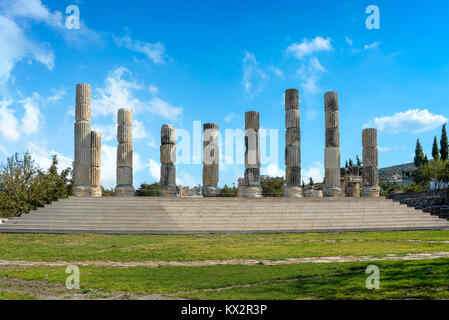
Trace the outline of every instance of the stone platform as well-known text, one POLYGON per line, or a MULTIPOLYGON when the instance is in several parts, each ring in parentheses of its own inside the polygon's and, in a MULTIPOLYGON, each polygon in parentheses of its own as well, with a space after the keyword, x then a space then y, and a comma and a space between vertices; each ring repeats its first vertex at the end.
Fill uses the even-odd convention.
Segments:
POLYGON ((331 232, 354 231, 405 230, 449 229, 449 223, 445 220, 383 198, 270 198, 258 199, 226 198, 177 198, 143 197, 126 198, 106 197, 99 198, 83 197, 72 197, 68 199, 63 199, 0 225, 0 232, 19 233, 90 233, 113 234, 184 234, 207 233, 268 233, 291 232, 331 232))

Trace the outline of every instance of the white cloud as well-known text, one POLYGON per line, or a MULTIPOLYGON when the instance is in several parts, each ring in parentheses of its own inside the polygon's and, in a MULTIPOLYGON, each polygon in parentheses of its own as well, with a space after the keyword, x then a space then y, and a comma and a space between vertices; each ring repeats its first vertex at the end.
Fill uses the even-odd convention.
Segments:
POLYGON ((164 62, 165 51, 165 47, 162 43, 158 42, 154 43, 150 43, 137 40, 133 40, 129 35, 126 35, 122 37, 115 37, 114 35, 114 40, 115 44, 119 47, 123 47, 134 52, 140 53, 144 54, 147 58, 151 60, 156 64, 163 64, 164 62))
POLYGON ((141 139, 147 137, 147 135, 144 124, 141 121, 134 119, 132 124, 133 128, 132 126, 133 133, 132 131, 133 137, 133 139, 141 139))
POLYGON ((117 147, 108 146, 103 144, 101 150, 101 185, 107 188, 115 188, 116 184, 116 165, 117 151, 117 147))
POLYGON ((154 113, 165 118, 170 119, 178 119, 180 115, 181 115, 183 110, 182 107, 177 107, 173 106, 169 103, 168 102, 157 97, 153 97, 149 102, 149 110, 154 113))
POLYGON ((230 123, 236 120, 239 120, 243 117, 239 114, 235 113, 229 113, 225 115, 224 120, 226 123, 230 123))
POLYGON ((294 56, 298 59, 302 59, 309 55, 311 55, 316 52, 325 51, 331 51, 333 48, 331 42, 331 38, 323 38, 318 36, 311 40, 305 39, 300 43, 294 43, 289 46, 286 51, 288 54, 292 54, 294 56))
POLYGON ((4 147, 1 145, 0 146, 0 152, 1 152, 5 155, 9 156, 10 154, 8 150, 4 147))
POLYGON ((177 185, 186 186, 192 187, 198 185, 197 180, 192 176, 188 173, 182 170, 177 173, 176 182, 177 185))
POLYGON ((117 129, 116 125, 103 125, 95 123, 92 123, 92 131, 97 131, 101 133, 102 135, 102 141, 112 141, 116 139, 117 133, 117 129))
POLYGON ((398 112, 391 116, 377 117, 373 120, 363 125, 364 128, 375 127, 382 131, 394 133, 403 132, 409 132, 418 133, 436 129, 437 128, 448 121, 444 116, 430 113, 427 109, 419 110, 421 109, 411 109, 404 112, 398 112))
POLYGON ((159 181, 160 179, 160 164, 158 161, 151 159, 149 159, 147 165, 149 169, 149 171, 152 177, 155 181, 159 181))
POLYGON ((23 106, 25 110, 25 113, 22 119, 22 129, 25 134, 29 135, 36 132, 39 128, 39 122, 41 114, 37 102, 39 95, 35 92, 32 97, 29 97, 23 100, 19 101, 23 106))
POLYGON ((285 79, 283 72, 277 67, 273 66, 271 66, 270 69, 270 71, 281 79, 285 79))
POLYGON ((400 146, 386 147, 378 146, 378 151, 381 152, 398 151, 403 151, 407 149, 407 147, 405 146, 398 147, 400 146))
POLYGON ((381 42, 377 41, 370 44, 366 45, 364 45, 364 50, 371 50, 379 47, 380 43, 381 42))
POLYGON ((322 73, 326 73, 326 70, 321 64, 317 58, 313 57, 308 60, 308 64, 304 63, 301 67, 297 72, 301 79, 301 88, 305 95, 314 95, 319 93, 322 91, 317 84, 321 77, 322 73))
POLYGON ((67 93, 65 89, 62 89, 58 90, 54 90, 54 95, 48 97, 47 100, 51 102, 56 102, 62 99, 67 93))
POLYGON ((263 175, 267 175, 271 177, 284 177, 285 175, 285 171, 280 169, 277 164, 269 164, 268 166, 264 167, 261 168, 261 174, 263 175))
POLYGON ((302 180, 307 184, 310 177, 312 177, 313 181, 319 183, 323 182, 324 178, 324 167, 322 163, 318 162, 314 162, 311 166, 309 166, 305 169, 302 170, 302 180))
POLYGON ((16 141, 20 138, 20 134, 18 128, 18 121, 14 115, 14 111, 9 108, 13 101, 4 99, 0 101, 0 132, 3 136, 5 138, 12 141, 16 141))
POLYGON ((242 83, 247 94, 252 97, 258 94, 262 91, 266 81, 270 78, 263 70, 259 65, 254 54, 244 50, 243 67, 243 78, 242 83))
POLYGON ((353 40, 347 36, 346 35, 345 42, 350 46, 354 45, 353 44, 353 40))
POLYGON ((58 171, 59 173, 63 170, 69 167, 72 167, 72 159, 59 153, 54 150, 48 151, 46 148, 44 143, 39 143, 39 145, 33 142, 27 142, 27 149, 30 153, 32 157, 41 169, 46 170, 51 166, 52 162, 52 155, 57 155, 58 165, 58 171))

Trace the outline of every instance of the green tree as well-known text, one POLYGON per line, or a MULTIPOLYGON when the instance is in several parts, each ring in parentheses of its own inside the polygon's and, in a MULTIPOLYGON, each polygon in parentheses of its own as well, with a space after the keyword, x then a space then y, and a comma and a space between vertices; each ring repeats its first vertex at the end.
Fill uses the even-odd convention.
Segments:
POLYGON ((155 182, 151 184, 149 184, 143 183, 138 190, 135 191, 135 196, 147 196, 145 197, 152 196, 158 196, 159 194, 160 188, 160 184, 159 182, 155 182))
POLYGON ((440 143, 440 149, 441 159, 444 161, 448 160, 449 146, 447 133, 446 128, 446 124, 444 124, 442 129, 442 133, 440 143))
POLYGON ((440 151, 438 145, 437 137, 435 136, 434 138, 432 150, 432 155, 433 159, 439 159, 440 157, 439 153, 440 151))
POLYGON ((347 159, 345 163, 345 168, 348 168, 349 166, 347 159))
POLYGON ((277 177, 261 176, 260 182, 261 184, 262 191, 262 195, 265 197, 282 197, 284 192, 284 187, 285 181, 283 177, 277 177))
POLYGON ((348 163, 349 167, 353 167, 354 165, 353 160, 350 158, 348 163))
POLYGON ((356 162, 358 167, 362 167, 362 162, 358 156, 357 154, 356 157, 356 162))
POLYGON ((229 187, 225 184, 223 188, 219 189, 218 197, 238 197, 238 188, 234 185, 231 187, 229 187))
POLYGON ((309 177, 309 186, 313 186, 314 185, 314 181, 312 177, 309 177))
POLYGON ((434 191, 439 191, 443 184, 448 182, 447 171, 447 166, 445 162, 440 159, 436 159, 431 161, 430 161, 422 167, 421 175, 424 181, 432 181, 434 185, 434 191))
POLYGON ((416 167, 419 167, 425 163, 425 156, 421 145, 419 140, 418 138, 416 145, 415 152, 414 163, 416 167))

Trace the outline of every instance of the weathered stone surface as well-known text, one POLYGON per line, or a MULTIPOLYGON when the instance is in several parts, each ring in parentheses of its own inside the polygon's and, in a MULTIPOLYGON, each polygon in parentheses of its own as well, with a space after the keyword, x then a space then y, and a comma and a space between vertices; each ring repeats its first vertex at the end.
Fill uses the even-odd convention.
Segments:
POLYGON ((340 197, 341 195, 341 189, 340 187, 330 186, 323 186, 323 193, 324 197, 340 197))
POLYGON ((117 166, 120 167, 130 167, 130 169, 133 165, 133 145, 130 143, 120 143, 117 148, 117 166))
POLYGON ((325 186, 332 187, 339 187, 340 189, 340 169, 338 168, 325 168, 325 186))
POLYGON ((252 130, 250 129, 245 132, 245 168, 259 168, 260 166, 260 157, 259 136, 258 131, 252 130))
POLYGON ((304 193, 304 197, 323 197, 323 193, 322 190, 305 190, 304 193))
POLYGON ((366 147, 377 147, 378 143, 377 142, 377 129, 373 128, 367 128, 362 130, 362 145, 366 147))
POLYGON ((260 186, 260 169, 258 168, 246 168, 245 171, 244 177, 246 186, 260 186))
POLYGON ((244 189, 243 197, 246 198, 254 198, 252 199, 262 198, 262 190, 260 186, 245 186, 244 189))
POLYGON ((128 186, 132 186, 133 182, 133 178, 132 169, 131 167, 118 167, 116 168, 117 180, 117 186, 121 186, 125 185, 128 186))
MULTIPOLYGON (((92 131, 91 134, 91 163, 92 167, 98 167, 98 169, 101 165, 101 133, 96 131, 92 131)), ((93 181, 92 184, 93 186, 93 181)))
POLYGON ((214 164, 216 165, 208 166, 203 166, 203 176, 202 174, 203 180, 203 186, 215 186, 218 184, 219 176, 219 168, 218 164, 214 164))
POLYGON ((294 146, 286 146, 285 151, 285 163, 287 167, 291 166, 295 166, 299 167, 301 162, 301 159, 300 146, 298 145, 294 146))
POLYGON ((365 147, 364 146, 362 155, 363 157, 364 166, 374 167, 378 167, 378 151, 377 147, 374 148, 370 147, 365 147))
POLYGON ((332 169, 336 169, 340 170, 340 148, 336 147, 327 147, 329 148, 325 148, 325 162, 324 167, 327 168, 332 169))
POLYGON ((286 142, 286 146, 300 145, 301 140, 300 133, 300 129, 298 128, 288 128, 286 131, 286 139, 285 137, 286 142))
POLYGON ((92 148, 91 151, 91 157, 92 165, 95 166, 101 166, 101 150, 98 148, 92 148))
POLYGON ((172 165, 175 164, 176 160, 176 145, 172 144, 164 144, 160 146, 160 155, 161 163, 164 164, 168 164, 172 165))
POLYGON ((171 187, 176 186, 176 169, 174 165, 165 164, 161 164, 161 188, 162 188, 173 186, 171 187))
POLYGON ((203 166, 209 167, 214 166, 219 164, 219 152, 218 141, 216 141, 218 134, 218 124, 214 123, 205 123, 203 126, 203 166))
POLYGON ((75 110, 75 117, 77 122, 80 121, 85 121, 90 122, 91 118, 91 106, 88 104, 82 103, 80 103, 76 105, 75 110))
POLYGON ((100 167, 94 166, 92 167, 91 168, 92 185, 92 189, 99 187, 100 187, 101 183, 101 172, 100 167))
POLYGON ((286 114, 285 125, 287 129, 290 128, 299 128, 300 119, 299 116, 299 109, 288 109, 287 111, 286 109, 286 114))
POLYGON ((90 147, 91 143, 91 125, 89 122, 85 121, 78 121, 80 122, 75 122, 74 126, 75 148, 80 147, 90 147))
POLYGON ((74 196, 91 196, 92 192, 91 189, 92 189, 90 185, 75 185, 73 188, 72 192, 74 196))
POLYGON ((134 195, 134 189, 132 186, 128 185, 117 185, 115 189, 114 195, 118 197, 133 197, 134 195))
POLYGON ((259 129, 259 112, 255 111, 247 111, 249 112, 245 112, 245 130, 250 130, 250 129, 258 131, 259 129))
POLYGON ((171 125, 164 124, 161 129, 161 144, 176 144, 176 128, 171 125))
POLYGON ((89 147, 81 147, 79 148, 78 149, 78 159, 77 164, 81 165, 82 167, 83 165, 90 166, 91 164, 91 148, 89 147))
POLYGON ((339 110, 338 97, 338 93, 336 92, 326 92, 325 95, 325 111, 337 111, 339 110))
POLYGON ((339 127, 339 112, 337 111, 329 111, 325 112, 325 127, 326 129, 337 128, 339 127))
POLYGON ((363 155, 363 165, 364 163, 362 178, 363 181, 362 196, 367 197, 379 197, 378 176, 378 159, 377 136, 377 129, 373 128, 367 128, 362 131, 363 155))
POLYGON ((300 187, 294 186, 290 186, 289 188, 287 185, 284 189, 284 197, 291 198, 301 198, 302 196, 302 188, 300 187))
POLYGON ((380 189, 379 187, 365 186, 363 187, 362 188, 362 197, 379 197, 380 193, 380 189))
POLYGON ((238 178, 238 197, 243 197, 245 185, 245 179, 243 178, 238 178))
POLYGON ((131 124, 128 124, 124 125, 118 125, 117 128, 117 138, 119 143, 132 143, 132 126, 131 124))
POLYGON ((363 170, 362 178, 363 180, 363 185, 366 186, 377 187, 378 185, 378 168, 376 167, 364 167, 363 170))
POLYGON ((118 110, 117 117, 117 124, 118 126, 127 125, 132 125, 132 110, 127 108, 121 108, 118 110))
POLYGON ((286 169, 286 186, 289 187, 299 187, 301 184, 301 167, 297 166, 287 166, 286 169))
POLYGON ((217 188, 213 186, 203 186, 202 189, 202 196, 205 197, 215 197, 217 194, 217 188))
POLYGON ((294 109, 299 109, 299 93, 298 89, 287 89, 285 92, 285 110, 294 109))
POLYGON ((360 182, 358 181, 348 181, 346 185, 346 187, 345 191, 346 197, 356 197, 356 198, 360 197, 360 182))
POLYGON ((101 142, 102 136, 100 132, 96 131, 91 131, 91 148, 101 149, 101 142))
POLYGON ((90 85, 85 83, 81 83, 76 85, 76 103, 79 104, 86 104, 90 105, 91 103, 91 89, 90 85))
POLYGON ((339 129, 337 128, 333 128, 331 129, 326 129, 325 134, 325 146, 328 147, 339 147, 340 145, 339 129))

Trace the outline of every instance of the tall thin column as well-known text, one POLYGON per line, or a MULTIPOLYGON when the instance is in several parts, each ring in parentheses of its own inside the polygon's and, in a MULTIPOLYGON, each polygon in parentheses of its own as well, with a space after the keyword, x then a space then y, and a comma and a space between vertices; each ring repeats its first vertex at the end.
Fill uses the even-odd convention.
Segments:
POLYGON ((245 145, 246 149, 245 154, 245 173, 244 177, 245 181, 245 185, 243 197, 250 198, 262 198, 260 183, 260 160, 259 137, 259 112, 253 111, 245 112, 245 145))
POLYGON ((326 92, 325 95, 325 166, 325 179, 323 188, 324 196, 331 197, 337 197, 341 195, 340 166, 339 116, 338 93, 336 92, 326 92))
POLYGON ((101 169, 100 171, 101 163, 101 133, 96 131, 91 131, 91 178, 92 180, 91 185, 92 191, 91 189, 92 196, 97 197, 102 197, 101 182, 101 169))
POLYGON ((117 185, 115 189, 115 196, 126 196, 130 197, 134 196, 133 177, 133 156, 132 133, 132 110, 127 108, 122 108, 118 110, 117 117, 117 137, 118 141, 117 154, 117 164, 116 175, 117 185))
POLYGON ((176 159, 176 132, 175 127, 170 125, 164 124, 161 129, 161 139, 160 156, 161 164, 160 187, 160 196, 177 196, 176 177, 176 169, 175 165, 176 159))
POLYGON ((203 184, 202 195, 205 197, 212 197, 216 195, 216 188, 218 183, 219 175, 219 153, 218 144, 216 140, 218 136, 218 124, 214 123, 205 123, 203 126, 203 184))
POLYGON ((286 168, 286 186, 284 192, 284 197, 301 197, 302 190, 301 185, 301 161, 300 138, 300 128, 299 105, 299 93, 297 89, 289 89, 285 91, 285 108, 286 116, 285 120, 286 132, 285 162, 286 168))
POLYGON ((73 195, 78 196, 91 196, 91 190, 91 126, 90 122, 91 118, 91 87, 87 84, 76 84, 76 102, 75 113, 74 136, 75 148, 74 171, 73 178, 74 180, 73 195))
POLYGON ((369 128, 362 131, 363 157, 362 188, 362 197, 379 197, 380 189, 378 185, 378 156, 377 133, 377 129, 373 128, 369 128))

